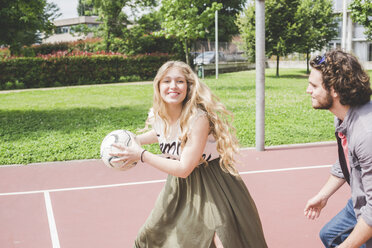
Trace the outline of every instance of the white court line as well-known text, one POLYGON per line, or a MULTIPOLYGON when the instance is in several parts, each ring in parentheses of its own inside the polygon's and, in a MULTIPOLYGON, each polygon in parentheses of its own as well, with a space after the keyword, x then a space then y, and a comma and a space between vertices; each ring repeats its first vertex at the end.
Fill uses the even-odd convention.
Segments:
POLYGON ((143 181, 139 182, 123 183, 119 184, 99 185, 95 186, 77 187, 66 188, 56 189, 43 190, 33 191, 16 192, 4 193, 0 193, 0 196, 19 195, 28 194, 34 194, 48 192, 52 193, 53 192, 70 191, 79 190, 94 189, 107 188, 123 186, 139 185, 146 184, 159 183, 164 182, 167 180, 163 179, 161 180, 143 181))
POLYGON ((333 166, 331 165, 318 165, 320 166, 316 166, 298 167, 287 168, 279 169, 263 170, 251 171, 243 172, 239 172, 239 174, 248 174, 265 173, 275 172, 290 171, 297 170, 312 169, 325 168, 333 166))
POLYGON ((60 248, 60 244, 58 234, 54 216, 53 211, 52 205, 49 192, 45 191, 47 192, 44 192, 45 203, 46 205, 46 209, 48 220, 50 232, 52 243, 52 247, 55 248, 60 248))
MULTIPOLYGON (((95 186, 77 187, 66 188, 56 189, 43 190, 31 191, 18 192, 0 193, 0 196, 21 195, 28 194, 33 194, 49 192, 49 193, 56 192, 70 191, 79 190, 96 189, 107 188, 125 186, 142 185, 147 184, 162 183, 166 181, 167 180, 163 179, 160 180, 143 181, 137 182, 123 183, 119 184, 99 185, 95 186)), ((311 169, 315 169, 331 167, 331 165, 320 165, 316 166, 296 167, 278 169, 260 170, 253 171, 239 172, 240 175, 250 174, 265 173, 280 172, 287 171, 300 170, 311 169)))
MULTIPOLYGON (((82 187, 66 188, 46 190, 36 191, 15 192, 11 193, 1 193, 0 196, 13 195, 21 195, 28 194, 43 193, 45 201, 47 215, 49 226, 50 234, 52 242, 52 248, 60 248, 60 244, 57 229, 53 212, 52 203, 50 197, 50 192, 56 192, 77 190, 94 189, 116 187, 120 186, 141 185, 148 184, 165 182, 167 180, 157 180, 137 182, 117 184, 105 185, 82 187)), ((263 170, 252 171, 240 172, 241 175, 248 174, 267 173, 288 171, 310 169, 314 169, 330 167, 332 165, 321 165, 317 166, 297 167, 279 169, 263 170)))

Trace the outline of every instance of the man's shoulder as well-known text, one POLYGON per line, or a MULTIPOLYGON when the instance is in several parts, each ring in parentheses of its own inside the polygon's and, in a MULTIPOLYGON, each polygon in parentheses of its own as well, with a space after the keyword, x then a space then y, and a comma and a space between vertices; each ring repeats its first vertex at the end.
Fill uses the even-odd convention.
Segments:
POLYGON ((371 101, 367 103, 358 107, 358 112, 363 113, 368 113, 372 112, 372 101, 371 101))
MULTIPOLYGON (((370 132, 372 132, 372 102, 368 102, 368 103, 356 108, 356 113, 355 124, 357 124, 357 128, 362 130, 359 131, 370 132)), ((355 125, 354 128, 356 128, 355 125)))

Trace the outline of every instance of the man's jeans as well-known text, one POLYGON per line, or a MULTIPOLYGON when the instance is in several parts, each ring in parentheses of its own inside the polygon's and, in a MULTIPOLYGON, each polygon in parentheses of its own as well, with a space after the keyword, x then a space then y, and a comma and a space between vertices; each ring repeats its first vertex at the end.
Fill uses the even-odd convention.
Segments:
MULTIPOLYGON (((325 225, 321 230, 319 235, 322 241, 326 248, 336 247, 342 243, 349 235, 352 231, 357 222, 353 206, 352 200, 350 199, 344 209, 342 210, 325 225)), ((365 244, 360 247, 365 248, 366 246, 365 244)))

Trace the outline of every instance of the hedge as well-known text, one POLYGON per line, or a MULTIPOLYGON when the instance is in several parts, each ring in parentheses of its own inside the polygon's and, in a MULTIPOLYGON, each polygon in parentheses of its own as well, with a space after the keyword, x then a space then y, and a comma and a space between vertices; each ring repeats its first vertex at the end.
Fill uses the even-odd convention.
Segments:
POLYGON ((72 42, 61 42, 57 43, 47 43, 38 45, 26 46, 22 47, 18 54, 17 55, 24 57, 34 57, 38 55, 45 55, 53 53, 60 51, 68 51, 72 50, 72 42))
POLYGON ((56 43, 48 43, 37 45, 32 46, 33 53, 36 55, 40 54, 47 55, 45 54, 50 54, 57 51, 64 51, 69 50, 70 46, 70 42, 58 42, 56 43))
MULTIPOLYGON (((133 55, 153 53, 185 54, 181 43, 176 39, 172 37, 168 38, 164 36, 156 36, 153 34, 142 34, 138 36, 134 36, 129 39, 114 38, 111 43, 110 47, 110 51, 117 52, 128 55, 133 55)), ((104 41, 100 38, 88 38, 84 40, 66 42, 50 43, 46 43, 38 45, 34 45, 27 47, 23 47, 19 53, 24 57, 34 57, 40 55, 45 55, 55 53, 59 51, 79 51, 96 52, 106 48, 104 41)))
POLYGON ((23 57, 0 60, 0 89, 31 88, 49 87, 88 84, 105 83, 118 81, 122 77, 130 77, 134 76, 139 79, 144 80, 152 79, 161 65, 167 61, 177 59, 175 55, 161 54, 151 55, 140 55, 128 57, 121 55, 103 55, 81 56, 67 56, 43 58, 37 57, 23 57))

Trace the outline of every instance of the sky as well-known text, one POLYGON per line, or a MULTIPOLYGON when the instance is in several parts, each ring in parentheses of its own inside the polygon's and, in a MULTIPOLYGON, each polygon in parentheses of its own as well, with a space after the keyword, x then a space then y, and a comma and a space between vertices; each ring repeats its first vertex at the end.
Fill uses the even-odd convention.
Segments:
POLYGON ((78 17, 77 11, 78 1, 79 0, 46 0, 51 3, 55 3, 60 9, 60 13, 62 13, 62 15, 56 20, 62 19, 78 17))
MULTIPOLYGON (((58 6, 62 15, 55 20, 57 20, 71 18, 78 17, 77 11, 78 1, 79 0, 47 0, 47 2, 54 3, 58 6)), ((141 10, 137 10, 137 14, 140 13, 146 13, 146 11, 142 12, 141 10)), ((123 10, 124 12, 129 13, 129 11, 127 12, 125 7, 123 10)), ((131 18, 130 14, 129 14, 129 18, 131 18)))

